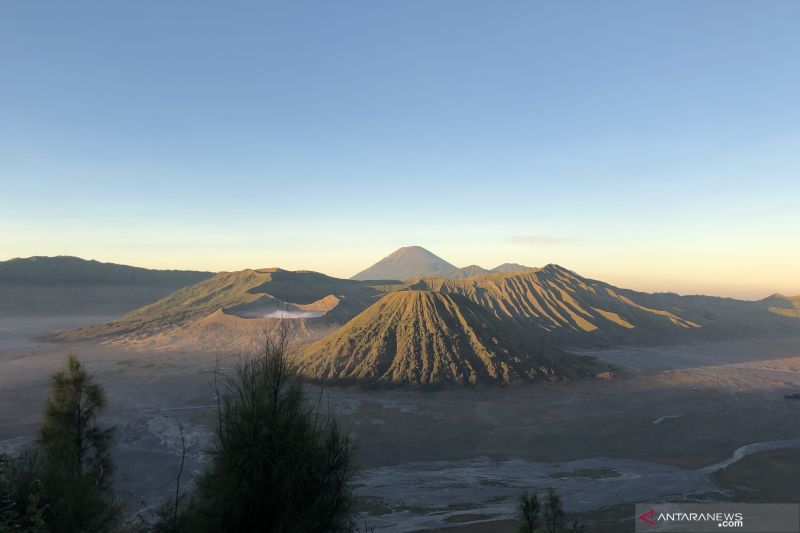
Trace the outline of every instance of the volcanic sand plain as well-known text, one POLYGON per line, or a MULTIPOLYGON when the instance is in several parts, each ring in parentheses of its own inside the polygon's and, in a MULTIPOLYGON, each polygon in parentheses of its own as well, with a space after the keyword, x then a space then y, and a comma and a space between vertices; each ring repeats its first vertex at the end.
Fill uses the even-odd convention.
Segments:
MULTIPOLYGON (((405 388, 377 389, 308 386, 309 397, 335 412, 357 441, 355 491, 362 516, 380 531, 408 531, 453 527, 452 531, 490 531, 508 527, 519 492, 527 488, 538 492, 551 485, 563 495, 567 510, 583 513, 589 521, 608 512, 615 522, 628 511, 609 512, 641 499, 737 498, 722 472, 737 467, 733 459, 756 461, 759 454, 781 454, 776 449, 800 447, 800 403, 784 396, 800 391, 800 340, 799 336, 675 346, 636 347, 581 353, 598 357, 618 367, 614 379, 558 384, 444 389, 432 392, 405 388)), ((218 360, 224 372, 231 372, 242 355, 239 351, 137 351, 96 342, 48 343, 36 339, 53 328, 53 321, 29 322, 21 335, 19 323, 0 322, 0 451, 14 452, 35 439, 50 375, 62 365, 68 352, 76 352, 107 391, 109 404, 101 422, 116 426, 116 475, 120 496, 132 512, 146 517, 172 493, 181 447, 179 423, 184 427, 188 462, 182 482, 187 487, 203 466, 204 452, 212 444, 216 410, 213 375, 218 360)), ((630 520, 618 530, 633 529, 630 520)))

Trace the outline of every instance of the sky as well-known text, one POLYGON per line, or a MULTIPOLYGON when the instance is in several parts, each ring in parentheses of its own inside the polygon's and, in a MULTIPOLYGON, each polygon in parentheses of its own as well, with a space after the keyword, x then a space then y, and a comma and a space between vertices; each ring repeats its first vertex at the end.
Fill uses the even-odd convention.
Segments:
POLYGON ((402 245, 421 245, 459 266, 517 262, 533 266, 557 263, 590 277, 633 289, 759 298, 775 292, 800 293, 800 1, 599 2, 457 1, 349 2, 204 2, 200 1, 72 2, 10 0, 0 6, 0 259, 38 255, 70 255, 148 267, 223 270, 277 266, 349 277, 402 245))

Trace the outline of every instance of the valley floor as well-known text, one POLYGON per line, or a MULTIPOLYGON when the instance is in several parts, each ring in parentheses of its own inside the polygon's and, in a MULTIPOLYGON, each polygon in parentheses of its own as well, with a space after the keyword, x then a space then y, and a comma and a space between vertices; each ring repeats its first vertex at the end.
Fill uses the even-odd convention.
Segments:
MULTIPOLYGON (((668 347, 611 350, 593 353, 623 369, 616 380, 559 385, 464 389, 434 392, 324 388, 321 396, 357 438, 359 468, 356 491, 364 517, 380 531, 408 531, 456 526, 455 531, 500 530, 514 511, 517 495, 526 488, 538 490, 553 486, 563 494, 567 510, 584 513, 587 519, 618 523, 621 531, 632 529, 633 521, 620 522, 633 507, 620 504, 648 499, 679 498, 741 498, 739 487, 748 479, 751 463, 800 445, 800 402, 786 399, 784 395, 800 391, 800 337, 668 347), (775 450, 743 449, 741 462, 728 465, 738 447, 783 440, 787 442, 760 445, 775 450)), ((227 370, 239 359, 237 354, 193 352, 137 352, 90 343, 72 344, 21 343, 18 338, 0 349, 0 448, 13 452, 35 436, 50 374, 62 364, 68 351, 76 351, 105 387, 110 401, 106 422, 117 426, 118 485, 129 507, 145 516, 173 490, 180 443, 177 420, 186 425, 189 448, 189 477, 198 471, 211 438, 215 409, 212 371, 218 356, 227 370)), ((320 388, 310 387, 310 396, 320 398, 320 388)))

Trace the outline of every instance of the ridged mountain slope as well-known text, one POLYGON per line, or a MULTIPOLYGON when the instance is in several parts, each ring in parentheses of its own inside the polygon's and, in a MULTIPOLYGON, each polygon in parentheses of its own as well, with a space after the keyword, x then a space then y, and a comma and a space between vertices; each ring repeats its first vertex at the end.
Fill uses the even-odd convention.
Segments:
POLYGON ((354 381, 393 384, 439 385, 446 384, 508 383, 514 381, 559 381, 581 376, 594 376, 598 371, 591 360, 562 352, 531 337, 513 323, 499 320, 489 311, 459 295, 427 291, 405 290, 387 295, 339 329, 322 340, 307 346, 301 353, 299 360, 304 373, 314 379, 336 382, 354 381))
POLYGON ((464 280, 424 279, 410 285, 411 289, 429 290, 461 295, 489 310, 499 318, 512 320, 560 345, 596 345, 673 342, 730 337, 753 333, 792 332, 800 325, 767 312, 759 303, 701 296, 680 296, 672 294, 647 294, 620 288, 603 282, 588 279, 557 265, 549 265, 543 268, 504 274, 492 274, 464 280))

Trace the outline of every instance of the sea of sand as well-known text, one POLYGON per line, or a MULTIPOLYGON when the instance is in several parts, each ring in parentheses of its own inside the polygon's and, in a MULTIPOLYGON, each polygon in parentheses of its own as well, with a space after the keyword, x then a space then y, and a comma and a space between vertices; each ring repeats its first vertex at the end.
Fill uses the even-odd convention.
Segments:
MULTIPOLYGON (((800 391, 800 336, 685 346, 628 348, 590 353, 620 367, 616 379, 556 385, 443 390, 436 392, 309 387, 309 395, 334 411, 357 442, 359 471, 353 482, 361 516, 378 531, 409 531, 475 524, 499 524, 513 515, 519 492, 554 487, 563 495, 567 510, 580 512, 643 499, 710 497, 719 492, 709 474, 758 449, 800 446, 800 402, 788 400, 784 395, 800 391)), ((15 452, 34 440, 50 376, 72 350, 78 353, 107 391, 110 405, 101 422, 116 426, 116 477, 120 498, 133 513, 146 519, 174 490, 180 446, 179 421, 185 428, 188 461, 183 486, 191 486, 213 441, 215 406, 212 373, 217 360, 229 371, 243 355, 237 352, 135 351, 94 342, 55 345, 42 337, 55 329, 92 323, 112 317, 53 317, 48 319, 0 320, 0 451, 15 452)))

